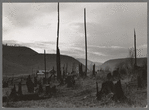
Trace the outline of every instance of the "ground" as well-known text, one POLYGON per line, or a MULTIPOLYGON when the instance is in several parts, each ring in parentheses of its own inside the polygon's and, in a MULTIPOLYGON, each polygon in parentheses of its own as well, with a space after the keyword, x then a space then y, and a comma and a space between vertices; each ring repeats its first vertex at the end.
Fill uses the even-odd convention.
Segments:
MULTIPOLYGON (((56 94, 50 98, 47 99, 26 101, 21 101, 13 102, 3 103, 3 107, 14 107, 18 108, 21 107, 37 108, 37 107, 44 108, 73 108, 80 107, 78 108, 94 107, 98 108, 97 107, 101 108, 105 107, 107 108, 116 107, 125 107, 129 108, 136 107, 146 107, 147 103, 147 91, 146 87, 145 87, 141 89, 137 90, 137 82, 135 81, 130 83, 124 84, 126 83, 122 83, 122 86, 124 93, 129 100, 128 102, 123 103, 119 102, 115 102, 106 97, 102 100, 97 100, 96 97, 96 80, 99 84, 99 90, 101 89, 101 85, 104 79, 97 77, 96 78, 92 77, 88 77, 84 79, 82 78, 80 78, 76 79, 76 85, 73 87, 69 88, 68 89, 66 85, 58 86, 57 87, 58 90, 56 94)), ((3 95, 4 95, 8 92, 6 91, 10 91, 11 86, 10 88, 3 88, 3 95)), ((25 94, 26 89, 26 85, 24 85, 23 87, 23 91, 25 94)), ((52 83, 54 84, 58 84, 56 81, 52 83)))

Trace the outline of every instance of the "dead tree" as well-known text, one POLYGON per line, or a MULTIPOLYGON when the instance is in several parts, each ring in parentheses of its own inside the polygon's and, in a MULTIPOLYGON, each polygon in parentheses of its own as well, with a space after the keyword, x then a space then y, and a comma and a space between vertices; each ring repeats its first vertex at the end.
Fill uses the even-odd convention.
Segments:
POLYGON ((44 49, 44 61, 45 73, 45 83, 47 83, 47 82, 46 79, 47 81, 46 74, 47 74, 46 69, 46 51, 44 49))
MULTIPOLYGON (((137 58, 136 45, 136 33, 134 28, 134 42, 135 54, 135 61, 134 66, 134 70, 135 72, 138 67, 137 64, 137 58)), ((140 76, 139 75, 137 76, 138 88, 142 88, 142 81, 140 76)))
POLYGON ((65 64, 63 67, 63 79, 64 79, 66 74, 65 69, 65 64))
POLYGON ((82 78, 83 76, 82 64, 79 64, 79 74, 82 78))
POLYGON ((95 76, 95 63, 93 66, 93 76, 95 76))
POLYGON ((85 35, 85 49, 86 55, 85 53, 86 61, 85 74, 86 77, 87 73, 87 38, 86 25, 86 9, 84 9, 84 23, 85 35))
POLYGON ((134 68, 138 67, 137 66, 137 60, 136 47, 136 33, 134 28, 134 43, 135 55, 135 59, 134 68))
POLYGON ((61 79, 61 77, 60 66, 61 68, 60 63, 60 50, 58 46, 59 40, 59 1, 58 4, 58 21, 57 34, 57 48, 56 46, 57 50, 56 60, 57 64, 57 80, 60 81, 61 79))

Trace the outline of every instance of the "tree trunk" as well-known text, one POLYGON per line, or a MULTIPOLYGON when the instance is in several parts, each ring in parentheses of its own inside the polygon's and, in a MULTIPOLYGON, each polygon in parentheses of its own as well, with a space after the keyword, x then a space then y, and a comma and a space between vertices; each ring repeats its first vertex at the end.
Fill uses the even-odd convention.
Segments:
POLYGON ((47 79, 46 76, 46 51, 44 49, 44 61, 45 73, 45 81, 47 79))
POLYGON ((59 2, 58 4, 58 22, 57 35, 57 54, 56 58, 57 66, 57 80, 61 81, 59 80, 61 80, 61 76, 60 69, 61 69, 60 66, 61 68, 60 63, 60 50, 58 46, 59 40, 59 2))
POLYGON ((84 23, 85 35, 85 49, 86 55, 85 53, 86 60, 86 64, 85 73, 85 77, 87 74, 87 40, 86 27, 86 9, 84 9, 84 23))
POLYGON ((134 69, 136 69, 137 65, 137 61, 136 48, 136 37, 135 28, 134 31, 134 43, 135 55, 135 60, 134 69))
POLYGON ((93 76, 95 76, 95 63, 93 66, 93 76))

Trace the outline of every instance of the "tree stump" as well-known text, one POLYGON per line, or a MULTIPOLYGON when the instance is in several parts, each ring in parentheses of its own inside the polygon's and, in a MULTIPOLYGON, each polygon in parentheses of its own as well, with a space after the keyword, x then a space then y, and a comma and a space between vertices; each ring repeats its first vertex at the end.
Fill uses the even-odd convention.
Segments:
POLYGON ((127 99, 125 95, 124 94, 123 89, 122 91, 121 81, 120 80, 118 81, 117 82, 114 86, 114 97, 113 95, 112 100, 117 101, 125 101, 125 99, 127 99))
POLYGON ((68 75, 66 79, 67 87, 73 87, 75 85, 75 81, 73 76, 71 74, 69 77, 68 75))
MULTIPOLYGON (((114 85, 112 81, 105 81, 107 82, 103 82, 102 85, 101 89, 98 93, 97 91, 97 98, 98 100, 102 99, 102 97, 109 94, 110 93, 114 93, 114 85)), ((97 86, 98 86, 98 85, 97 84, 97 86)), ((97 88, 97 87, 96 86, 96 88, 97 88)))
POLYGON ((16 88, 15 85, 14 86, 11 90, 11 92, 9 96, 9 97, 11 100, 16 101, 18 97, 17 96, 16 88))
POLYGON ((110 80, 112 79, 112 77, 111 73, 108 73, 107 75, 107 79, 110 80))
POLYGON ((18 94, 19 96, 23 95, 22 92, 22 87, 21 82, 19 82, 18 87, 18 94))

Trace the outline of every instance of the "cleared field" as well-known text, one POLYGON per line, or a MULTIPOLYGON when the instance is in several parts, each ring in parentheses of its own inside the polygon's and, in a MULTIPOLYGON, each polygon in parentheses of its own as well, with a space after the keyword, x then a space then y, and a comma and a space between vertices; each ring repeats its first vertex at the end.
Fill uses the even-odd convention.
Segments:
MULTIPOLYGON (((76 79, 76 83, 74 87, 69 88, 68 89, 66 85, 58 86, 57 87, 57 93, 50 98, 46 99, 37 100, 23 101, 11 102, 7 103, 3 103, 3 107, 17 107, 15 108, 21 107, 34 108, 38 107, 41 108, 45 107, 50 108, 72 108, 77 107, 81 108, 92 107, 100 107, 98 108, 104 107, 108 108, 109 107, 132 107, 146 107, 147 103, 147 91, 146 87, 143 88, 139 90, 137 90, 137 82, 135 81, 132 82, 127 84, 127 85, 124 83, 122 83, 122 88, 127 98, 129 99, 128 102, 123 103, 119 102, 115 102, 107 97, 101 100, 96 100, 96 80, 99 84, 99 90, 101 89, 101 85, 104 79, 100 78, 90 78, 88 77, 84 79, 80 78, 76 79)), ((11 86, 8 88, 3 88, 3 95, 8 91, 10 90, 11 86)), ((25 84, 22 88, 24 94, 27 93, 27 89, 25 84)), ((58 82, 53 80, 52 85, 58 85, 58 82)))

